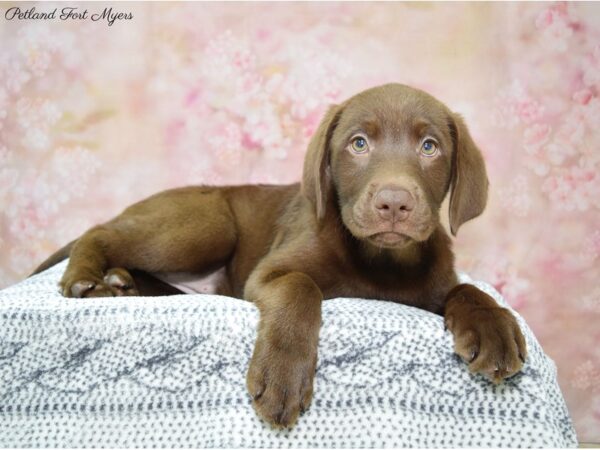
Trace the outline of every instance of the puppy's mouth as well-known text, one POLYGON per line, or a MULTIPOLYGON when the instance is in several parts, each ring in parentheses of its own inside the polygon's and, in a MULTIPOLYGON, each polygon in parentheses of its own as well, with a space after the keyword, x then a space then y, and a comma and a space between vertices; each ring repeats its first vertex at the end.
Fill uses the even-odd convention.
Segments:
POLYGON ((377 223, 364 225, 353 217, 350 220, 346 221, 347 227, 356 238, 364 240, 376 246, 384 248, 401 248, 413 242, 419 242, 427 240, 436 226, 430 221, 426 221, 415 223, 377 223))
POLYGON ((346 206, 341 209, 343 223, 353 236, 358 239, 366 241, 376 247, 385 248, 402 248, 414 242, 419 242, 426 241, 434 230, 438 222, 428 212, 417 214, 413 214, 408 220, 400 221, 385 221, 378 218, 371 214, 366 214, 354 207, 346 206))
POLYGON ((368 236, 367 240, 368 239, 374 244, 380 247, 391 248, 395 248, 405 246, 412 239, 408 236, 400 233, 392 232, 381 232, 368 236))

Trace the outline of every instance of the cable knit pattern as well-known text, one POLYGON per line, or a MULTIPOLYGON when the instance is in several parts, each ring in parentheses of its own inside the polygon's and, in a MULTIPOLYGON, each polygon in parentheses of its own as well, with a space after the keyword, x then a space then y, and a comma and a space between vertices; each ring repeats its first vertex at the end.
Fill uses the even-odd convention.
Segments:
MULTIPOLYGON (((254 415, 245 386, 245 374, 253 345, 258 314, 253 304, 227 297, 195 295, 154 298, 65 299, 58 294, 56 284, 66 263, 0 292, 0 447, 125 447, 459 447, 466 446, 555 447, 576 446, 576 437, 556 380, 556 367, 543 351, 524 321, 518 316, 530 351, 524 371, 497 387, 478 375, 471 375, 452 350, 452 335, 444 331, 441 317, 411 307, 375 300, 337 299, 324 302, 315 393, 312 405, 292 430, 273 430, 254 415)), ((473 283, 505 304, 497 292, 486 283, 473 283)))

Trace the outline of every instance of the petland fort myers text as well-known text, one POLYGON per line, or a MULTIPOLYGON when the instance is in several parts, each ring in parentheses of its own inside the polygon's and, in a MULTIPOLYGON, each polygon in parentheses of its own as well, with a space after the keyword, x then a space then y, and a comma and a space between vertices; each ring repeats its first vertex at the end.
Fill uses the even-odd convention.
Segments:
POLYGON ((82 9, 78 7, 70 7, 56 8, 52 10, 44 11, 39 11, 34 7, 26 9, 22 9, 18 7, 10 7, 4 14, 5 19, 9 21, 14 20, 60 20, 64 21, 77 20, 90 20, 95 22, 104 21, 111 27, 116 21, 133 19, 133 13, 113 10, 113 7, 105 8, 101 11, 91 11, 87 9, 82 9))

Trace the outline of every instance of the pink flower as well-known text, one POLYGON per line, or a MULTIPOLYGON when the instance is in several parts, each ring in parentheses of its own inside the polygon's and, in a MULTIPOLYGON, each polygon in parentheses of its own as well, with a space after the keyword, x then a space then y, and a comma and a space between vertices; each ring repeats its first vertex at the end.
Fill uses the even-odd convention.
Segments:
POLYGON ((589 130, 595 132, 600 122, 600 99, 593 97, 585 106, 581 106, 581 113, 586 125, 589 130))
POLYGON ((323 115, 323 112, 315 109, 306 116, 302 121, 303 125, 303 135, 306 137, 310 137, 313 135, 317 128, 323 115))
POLYGON ((528 124, 536 121, 540 119, 543 113, 543 108, 538 102, 531 98, 524 98, 516 103, 515 108, 517 114, 521 119, 524 123, 528 124))
POLYGON ((505 299, 513 308, 518 309, 525 307, 532 294, 532 283, 518 272, 518 268, 507 256, 503 250, 495 249, 490 249, 488 255, 477 262, 474 274, 477 277, 489 283, 502 294, 505 299))
POLYGON ((30 73, 26 70, 25 70, 20 62, 16 60, 12 60, 4 67, 0 67, 2 75, 1 79, 4 81, 7 90, 15 94, 19 93, 22 89, 32 78, 30 73))
POLYGON ((586 86, 591 87, 600 85, 600 45, 596 45, 592 53, 585 55, 582 59, 583 81, 586 86))
POLYGON ((200 97, 200 90, 197 88, 193 88, 188 91, 185 96, 184 101, 184 105, 187 107, 193 106, 199 99, 200 97))
POLYGON ((495 116, 497 125, 502 126, 513 127, 519 123, 532 124, 542 119, 545 109, 538 101, 528 94, 522 83, 518 80, 514 80, 512 84, 501 91, 495 100, 496 106, 495 116))
POLYGON ((231 122, 224 125, 218 126, 213 134, 208 137, 208 141, 210 148, 217 156, 218 162, 229 166, 230 167, 239 165, 241 162, 242 142, 242 133, 238 123, 231 122))
POLYGON ((508 274, 504 281, 504 285, 500 286, 500 291, 512 307, 518 310, 523 308, 527 304, 527 300, 531 289, 531 284, 528 280, 513 273, 514 274, 508 274))
MULTIPOLYGON (((5 167, 0 167, 0 199, 7 196, 11 191, 16 184, 19 178, 19 174, 17 170, 13 168, 5 167)), ((2 203, 6 204, 4 201, 2 203)))
POLYGON ((563 52, 567 49, 569 39, 572 35, 574 22, 568 14, 568 5, 565 3, 557 3, 543 10, 538 16, 535 23, 537 28, 542 32, 541 37, 544 45, 556 51, 563 52))
POLYGON ((552 129, 550 125, 546 123, 536 123, 527 128, 524 133, 524 145, 526 149, 530 153, 534 151, 546 143, 550 134, 552 129))
POLYGON ((544 153, 548 159, 553 165, 558 166, 563 164, 566 160, 568 158, 576 154, 574 147, 568 142, 560 140, 555 140, 544 147, 544 153))
POLYGON ((584 110, 589 108, 586 106, 575 105, 569 112, 562 117, 561 123, 557 131, 557 139, 562 142, 574 145, 579 145, 583 140, 585 135, 586 115, 584 110))
MULTIPOLYGON (((597 229, 587 237, 585 241, 586 243, 585 248, 593 254, 594 259, 600 257, 600 229, 597 229)), ((598 296, 600 299, 600 292, 598 296)))
POLYGON ((244 132, 242 136, 241 144, 245 149, 250 150, 258 150, 261 148, 260 144, 256 141, 252 139, 250 133, 246 132, 244 132))
POLYGON ((499 193, 502 204, 504 208, 519 217, 523 217, 527 216, 532 206, 532 200, 529 191, 530 191, 527 180, 524 176, 520 175, 512 182, 508 188, 500 189, 499 193))
POLYGON ((572 381, 573 386, 581 390, 589 390, 593 392, 600 392, 600 367, 590 360, 587 360, 576 368, 573 374, 572 381))
POLYGON ((600 313, 600 288, 597 288, 592 291, 586 294, 581 298, 579 303, 583 310, 588 311, 592 313, 600 313))
POLYGON ((593 94, 589 89, 585 88, 578 91, 573 94, 572 98, 575 102, 583 105, 587 105, 591 98, 592 98, 593 94))
POLYGON ((591 206, 600 207, 600 177, 595 170, 583 167, 576 166, 565 169, 558 173, 547 178, 542 187, 542 191, 547 194, 551 202, 551 207, 559 211, 587 211, 591 206))
POLYGON ((1 121, 7 117, 8 113, 8 95, 6 91, 6 90, 1 87, 0 88, 0 121, 1 121))
POLYGON ((542 11, 538 16, 535 23, 537 28, 540 29, 548 28, 557 22, 563 22, 568 21, 568 6, 566 2, 556 2, 542 11))
POLYGON ((263 42, 267 41, 271 38, 272 34, 270 30, 267 28, 260 28, 256 33, 256 37, 259 41, 263 42))

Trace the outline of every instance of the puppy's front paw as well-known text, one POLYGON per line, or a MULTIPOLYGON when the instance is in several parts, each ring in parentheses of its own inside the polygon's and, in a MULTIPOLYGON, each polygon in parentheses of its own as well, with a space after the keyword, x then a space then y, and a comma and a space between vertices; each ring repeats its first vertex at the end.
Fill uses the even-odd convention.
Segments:
POLYGON ((463 285, 448 298, 445 316, 446 327, 453 333, 455 351, 469 365, 469 369, 475 373, 481 373, 495 383, 499 383, 504 379, 512 376, 522 369, 526 355, 526 345, 525 340, 514 316, 508 309, 498 306, 494 300, 486 294, 473 286, 463 285))
POLYGON ((260 417, 276 428, 283 428, 293 426, 300 413, 306 410, 309 406, 312 398, 313 388, 313 381, 316 365, 316 354, 308 355, 302 351, 297 352, 292 349, 282 350, 270 345, 259 338, 257 342, 247 375, 247 388, 253 399, 253 406, 260 417))

